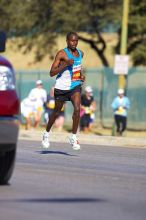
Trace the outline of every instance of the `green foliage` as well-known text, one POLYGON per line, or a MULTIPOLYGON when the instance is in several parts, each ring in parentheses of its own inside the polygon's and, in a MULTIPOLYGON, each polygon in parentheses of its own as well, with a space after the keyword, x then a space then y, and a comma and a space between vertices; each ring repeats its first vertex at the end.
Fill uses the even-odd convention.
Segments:
MULTIPOLYGON (((81 1, 75 0, 59 0, 53 4, 52 13, 52 19, 54 23, 54 25, 59 32, 64 33, 70 31, 84 32, 88 33, 88 38, 87 36, 79 35, 80 40, 81 40, 89 44, 92 49, 94 49, 97 54, 100 58, 104 66, 108 66, 109 64, 107 59, 105 55, 106 43, 103 37, 101 31, 102 33, 103 28, 107 27, 109 23, 117 23, 114 20, 115 2, 116 1, 106 0, 102 1, 98 0, 79 0, 81 1)), ((118 3, 120 1, 117 1, 117 5, 118 3)))
POLYGON ((24 53, 26 53, 33 49, 35 50, 36 54, 36 61, 43 59, 43 57, 47 54, 52 55, 52 52, 55 44, 55 40, 56 34, 54 31, 50 21, 51 13, 51 6, 52 2, 49 0, 50 1, 41 0, 43 1, 35 0, 27 0, 23 1, 17 0, 9 0, 9 4, 4 4, 5 0, 0 0, 0 3, 2 3, 0 7, 2 8, 5 13, 4 12, 3 20, 7 20, 6 14, 8 14, 10 19, 9 20, 9 25, 7 28, 7 24, 2 26, 2 30, 3 29, 10 33, 9 34, 10 37, 13 36, 13 42, 17 41, 17 44, 19 48, 24 53))
POLYGON ((9 10, 7 6, 9 5, 11 1, 9 0, 0 0, 0 29, 3 30, 8 31, 10 28, 10 16, 11 18, 9 11, 9 10))
POLYGON ((131 0, 130 10, 129 19, 129 24, 128 43, 128 53, 131 54, 131 55, 133 59, 133 64, 136 65, 146 65, 146 52, 145 54, 146 48, 146 7, 146 1, 144 0, 139 1, 137 0, 131 0))
MULTIPOLYGON (((114 27, 116 27, 119 34, 120 34, 122 16, 122 7, 123 1, 119 0, 55 0, 57 1, 49 0, 0 0, 0 10, 1 18, 0 23, 1 29, 6 30, 9 34, 9 36, 14 36, 18 38, 17 40, 19 48, 25 53, 29 52, 30 50, 35 49, 36 55, 36 61, 42 60, 46 54, 53 56, 54 51, 56 44, 56 38, 58 34, 63 34, 69 31, 78 31, 80 39, 90 45, 91 49, 95 51, 100 58, 104 66, 109 66, 108 60, 105 54, 106 46, 107 43, 102 34, 104 29, 107 29, 110 24, 114 27), (80 34, 85 31, 87 35, 80 34), (22 36, 19 41, 19 37, 22 36)), ((145 64, 146 56, 144 52, 146 49, 145 37, 146 29, 146 0, 130 0, 130 4, 128 42, 128 46, 127 50, 133 59, 134 65, 145 64)), ((116 49, 117 53, 120 45, 120 35, 119 36, 119 40, 116 49)))

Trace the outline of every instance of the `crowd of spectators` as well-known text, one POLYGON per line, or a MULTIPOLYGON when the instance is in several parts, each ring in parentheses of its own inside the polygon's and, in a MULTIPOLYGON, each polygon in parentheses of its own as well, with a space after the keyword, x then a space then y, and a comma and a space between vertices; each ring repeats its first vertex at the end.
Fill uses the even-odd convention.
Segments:
MULTIPOLYGON (((49 94, 43 87, 43 83, 42 80, 37 80, 35 88, 31 89, 27 97, 21 101, 21 115, 23 118, 26 130, 33 128, 37 128, 41 122, 47 124, 49 117, 53 111, 55 106, 54 93, 54 87, 50 88, 49 94)), ((96 108, 97 108, 97 104, 94 98, 92 86, 86 86, 83 90, 81 98, 80 115, 80 124, 79 128, 81 132, 86 133, 92 132, 94 124, 96 108)), ((124 94, 124 90, 120 88, 117 92, 117 95, 112 102, 111 107, 113 110, 114 119, 114 123, 116 128, 116 136, 121 136, 126 129, 127 125, 127 118, 128 110, 130 107, 130 102, 128 98, 124 94)), ((64 105, 53 126, 60 131, 63 129, 65 118, 65 105, 64 105)))

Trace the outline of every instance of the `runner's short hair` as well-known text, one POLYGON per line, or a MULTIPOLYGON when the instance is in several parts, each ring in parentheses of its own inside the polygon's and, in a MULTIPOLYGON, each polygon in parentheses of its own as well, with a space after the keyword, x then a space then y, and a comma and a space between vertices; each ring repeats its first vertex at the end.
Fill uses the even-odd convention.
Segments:
POLYGON ((78 34, 75 32, 68 32, 66 36, 66 39, 69 40, 71 36, 75 35, 76 36, 78 37, 78 34))

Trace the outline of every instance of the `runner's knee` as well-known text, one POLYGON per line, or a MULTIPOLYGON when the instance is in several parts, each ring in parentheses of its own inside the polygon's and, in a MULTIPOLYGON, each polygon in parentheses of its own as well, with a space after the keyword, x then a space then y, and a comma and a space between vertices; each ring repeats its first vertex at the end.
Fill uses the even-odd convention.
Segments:
POLYGON ((61 110, 57 108, 55 108, 54 111, 55 116, 58 117, 60 113, 61 110))
POLYGON ((74 107, 74 114, 76 115, 80 115, 80 106, 76 105, 74 107))

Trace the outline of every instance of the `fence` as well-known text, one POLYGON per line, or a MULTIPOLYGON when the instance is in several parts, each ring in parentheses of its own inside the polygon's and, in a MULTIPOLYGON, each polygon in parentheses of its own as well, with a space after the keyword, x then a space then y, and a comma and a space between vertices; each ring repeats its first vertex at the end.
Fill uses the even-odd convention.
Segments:
MULTIPOLYGON (((84 86, 88 85, 92 86, 93 90, 94 97, 97 104, 96 117, 96 123, 101 123, 105 127, 112 127, 113 121, 113 113, 111 108, 111 104, 114 98, 117 94, 118 84, 118 76, 113 74, 113 70, 109 68, 99 68, 97 69, 86 69, 85 72, 86 77, 86 81, 84 86)), ((130 68, 127 78, 127 84, 126 93, 129 98, 131 103, 131 107, 129 111, 128 118, 128 128, 135 130, 146 130, 146 68, 130 68)), ((42 79, 45 89, 49 92, 51 87, 55 84, 55 77, 49 77, 49 72, 45 71, 17 71, 16 74, 17 84, 17 88, 18 94, 21 100, 26 97, 31 89, 35 87, 35 83, 37 79, 42 79)), ((66 108, 66 116, 65 121, 70 123, 72 111, 72 106, 69 101, 66 108)))

